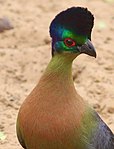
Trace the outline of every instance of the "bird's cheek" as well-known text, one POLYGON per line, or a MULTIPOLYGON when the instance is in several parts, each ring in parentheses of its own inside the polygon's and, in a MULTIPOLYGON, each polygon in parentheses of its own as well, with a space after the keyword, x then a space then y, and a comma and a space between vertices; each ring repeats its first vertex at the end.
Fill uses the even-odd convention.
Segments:
POLYGON ((78 49, 76 48, 78 47, 74 47, 72 51, 74 52, 72 53, 75 53, 79 55, 80 53, 78 49))
POLYGON ((59 53, 64 52, 76 53, 79 52, 76 47, 68 47, 63 43, 65 42, 60 41, 58 42, 56 42, 53 46, 54 51, 59 53))
POLYGON ((62 52, 62 47, 60 42, 56 42, 53 46, 54 51, 57 52, 62 52))
POLYGON ((66 51, 67 50, 63 42, 61 41, 57 42, 53 45, 53 47, 54 51, 59 53, 60 52, 66 51))
POLYGON ((74 46, 69 47, 65 46, 67 47, 63 49, 67 49, 64 51, 68 51, 69 53, 80 54, 80 53, 76 45, 74 46))

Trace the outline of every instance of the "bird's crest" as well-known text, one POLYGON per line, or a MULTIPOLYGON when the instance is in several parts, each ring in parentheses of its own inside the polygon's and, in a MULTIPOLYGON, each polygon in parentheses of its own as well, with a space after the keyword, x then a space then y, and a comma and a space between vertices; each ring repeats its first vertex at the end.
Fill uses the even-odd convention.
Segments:
POLYGON ((58 27, 62 27, 63 28, 72 30, 73 32, 80 35, 85 35, 89 37, 87 38, 91 38, 91 33, 94 23, 94 18, 92 14, 87 8, 77 7, 71 7, 66 10, 61 12, 55 17, 51 23, 50 28, 50 34, 52 38, 57 35, 58 27))

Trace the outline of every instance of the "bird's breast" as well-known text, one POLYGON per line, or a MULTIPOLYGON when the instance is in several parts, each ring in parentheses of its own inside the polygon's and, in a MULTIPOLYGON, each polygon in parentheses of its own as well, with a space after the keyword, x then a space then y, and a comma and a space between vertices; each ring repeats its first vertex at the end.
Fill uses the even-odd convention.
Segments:
MULTIPOLYGON (((58 149, 56 148, 63 149, 71 149, 69 148, 75 149, 75 147, 79 145, 78 144, 80 139, 81 129, 81 123, 84 112, 84 108, 82 103, 73 99, 65 102, 67 103, 62 102, 57 104, 57 99, 55 99, 55 102, 49 102, 51 101, 45 102, 37 102, 40 104, 37 104, 31 101, 27 100, 25 102, 22 106, 20 110, 19 119, 20 123, 24 136, 25 139, 26 137, 26 142, 29 147, 30 145, 30 149, 58 149), (35 147, 39 145, 39 148, 35 147)), ((62 101, 63 95, 60 100, 59 98, 58 101, 62 101)))
POLYGON ((38 108, 36 110, 34 106, 34 108, 30 108, 29 106, 29 112, 23 112, 23 120, 22 120, 24 127, 25 131, 24 131, 27 135, 27 136, 31 134, 31 136, 35 135, 36 136, 39 138, 50 140, 61 139, 67 138, 72 136, 76 133, 78 137, 78 131, 80 127, 81 123, 81 118, 83 114, 83 112, 80 108, 80 112, 78 112, 75 106, 75 104, 71 103, 73 104, 65 105, 58 107, 56 106, 51 108, 51 106, 50 105, 50 109, 44 109, 45 105, 42 109, 38 108), (76 132, 77 130, 77 134, 76 132), (28 133, 30 134, 27 134, 28 133))
POLYGON ((81 123, 84 112, 84 104, 82 101, 80 96, 75 94, 75 89, 71 86, 66 86, 66 88, 61 85, 61 90, 59 84, 58 86, 56 82, 56 86, 52 88, 52 86, 47 88, 35 88, 25 101, 20 110, 19 117, 20 124, 23 130, 23 133, 29 145, 33 142, 38 145, 43 144, 40 142, 46 142, 45 144, 58 142, 57 144, 64 144, 65 141, 66 146, 70 144, 71 145, 79 138, 80 134, 81 123), (34 140, 32 141, 29 140, 34 140))

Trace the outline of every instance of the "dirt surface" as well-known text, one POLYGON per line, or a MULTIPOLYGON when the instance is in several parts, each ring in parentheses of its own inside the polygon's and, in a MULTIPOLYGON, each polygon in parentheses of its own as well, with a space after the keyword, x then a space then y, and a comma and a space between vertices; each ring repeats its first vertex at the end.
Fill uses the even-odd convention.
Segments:
POLYGON ((49 38, 48 28, 51 21, 56 14, 61 11, 69 7, 74 6, 85 6, 89 8, 95 16, 95 26, 93 30, 92 39, 97 51, 97 58, 95 59, 88 56, 84 55, 79 56, 75 61, 73 67, 73 75, 76 86, 76 88, 82 97, 86 100, 95 108, 112 130, 114 133, 114 1, 108 0, 80 0, 63 0, 59 1, 55 0, 15 0, 17 1, 9 0, 0 0, 0 17, 8 17, 13 25, 15 29, 1 33, 0 34, 0 132, 3 132, 6 138, 0 141, 0 149, 22 149, 17 140, 15 129, 16 119, 18 112, 19 108, 27 95, 28 95, 35 86, 49 61, 51 57, 50 36, 49 38))

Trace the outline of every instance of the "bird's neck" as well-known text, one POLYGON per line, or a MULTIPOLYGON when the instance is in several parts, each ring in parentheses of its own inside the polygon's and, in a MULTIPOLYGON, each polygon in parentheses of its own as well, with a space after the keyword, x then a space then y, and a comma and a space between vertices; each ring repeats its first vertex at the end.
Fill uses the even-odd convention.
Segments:
POLYGON ((45 78, 46 76, 50 78, 50 82, 51 80, 52 82, 57 79, 59 82, 61 79, 61 83, 64 82, 64 84, 67 80, 67 82, 70 81, 70 83, 73 83, 72 76, 72 64, 74 57, 72 56, 67 55, 69 54, 55 54, 57 55, 53 56, 50 62, 47 67, 45 72, 44 74, 45 78))
POLYGON ((61 101, 65 102, 66 100, 70 100, 72 97, 70 96, 73 96, 73 99, 75 99, 74 96, 76 96, 76 92, 73 81, 72 76, 72 64, 74 57, 75 56, 68 56, 68 54, 65 55, 61 54, 55 54, 57 55, 53 56, 50 62, 47 67, 45 72, 41 78, 38 84, 37 88, 39 89, 38 92, 41 95, 39 96, 43 96, 42 99, 42 101, 45 100, 49 100, 48 102, 52 101, 50 102, 52 103, 54 101, 61 101), (48 98, 43 98, 44 97, 44 92, 46 97, 47 96, 48 98), (67 95, 67 99, 66 97, 67 95))

